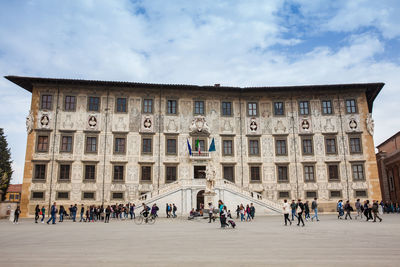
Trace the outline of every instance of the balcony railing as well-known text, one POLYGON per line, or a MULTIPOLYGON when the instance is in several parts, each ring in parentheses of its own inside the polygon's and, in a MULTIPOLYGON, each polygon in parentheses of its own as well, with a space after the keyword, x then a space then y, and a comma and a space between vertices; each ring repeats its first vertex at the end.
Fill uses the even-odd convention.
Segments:
POLYGON ((192 159, 209 159, 211 158, 210 153, 211 152, 206 151, 202 151, 200 152, 196 151, 192 151, 192 155, 189 157, 192 159))

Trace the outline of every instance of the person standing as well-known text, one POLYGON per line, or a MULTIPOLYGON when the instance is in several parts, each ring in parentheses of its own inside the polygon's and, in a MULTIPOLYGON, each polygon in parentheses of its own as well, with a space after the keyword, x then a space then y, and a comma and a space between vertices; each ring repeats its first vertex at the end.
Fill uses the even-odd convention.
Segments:
POLYGON ((379 204, 378 201, 373 201, 372 210, 373 216, 374 214, 373 222, 376 222, 376 218, 377 218, 381 221, 379 222, 382 222, 382 218, 379 217, 378 212, 379 208, 379 204))
POLYGON ((39 216, 40 210, 39 205, 36 205, 35 210, 35 223, 38 223, 39 216))
POLYGON ((346 212, 345 220, 347 220, 347 217, 351 218, 349 219, 352 220, 351 213, 351 212, 353 209, 350 204, 349 200, 347 200, 345 205, 344 208, 346 212))
MULTIPOLYGON (((209 219, 209 223, 211 223, 211 221, 213 218, 213 212, 214 208, 211 202, 209 203, 208 204, 208 209, 209 219)), ((215 219, 214 220, 215 222, 215 219)))
POLYGON ((84 214, 84 206, 85 205, 81 204, 80 217, 80 222, 84 221, 83 220, 84 214))
POLYGON ((254 219, 255 215, 255 208, 252 202, 250 205, 250 213, 252 220, 254 219))
POLYGON ((296 211, 298 219, 298 224, 296 225, 300 226, 300 222, 301 222, 303 227, 305 226, 303 218, 302 218, 304 210, 304 205, 301 200, 302 199, 298 199, 298 202, 296 206, 296 211))
POLYGON ((134 208, 134 204, 132 204, 134 203, 130 204, 129 208, 130 216, 131 220, 135 218, 134 208))
POLYGON ((251 215, 251 210, 249 205, 247 204, 246 208, 246 212, 247 216, 246 221, 251 221, 252 220, 251 215))
POLYGON ((223 200, 219 200, 218 203, 218 205, 220 217, 221 228, 224 228, 225 227, 224 220, 224 215, 223 211, 225 206, 223 202, 221 201, 223 200))
POLYGON ((362 219, 362 215, 361 206, 362 206, 360 202, 360 199, 357 199, 356 203, 355 201, 355 206, 357 213, 357 214, 355 217, 356 220, 360 215, 361 220, 362 219))
POLYGON ((344 213, 343 204, 342 200, 339 200, 337 204, 338 219, 342 219, 342 217, 344 213))
POLYGON ((60 205, 59 216, 59 222, 63 222, 63 221, 65 210, 63 206, 64 205, 60 205))
POLYGON ((46 210, 44 206, 42 206, 41 212, 42 218, 41 219, 41 223, 44 223, 45 213, 46 210))
POLYGON ((310 220, 310 212, 309 205, 309 201, 307 200, 304 205, 305 219, 307 222, 308 220, 309 218, 310 220))
POLYGON ((110 206, 108 205, 105 211, 105 223, 109 223, 110 216, 111 210, 110 206))
POLYGON ((18 205, 14 213, 14 219, 13 224, 18 224, 19 216, 21 212, 20 208, 18 205))
POLYGON ((241 221, 245 221, 245 210, 243 204, 241 204, 240 207, 240 213, 241 221))
POLYGON ((50 214, 51 216, 47 222, 48 225, 51 220, 52 222, 52 224, 56 224, 56 217, 57 211, 56 202, 54 202, 54 203, 51 207, 50 214))
POLYGON ((227 208, 224 204, 222 211, 221 218, 221 227, 224 228, 227 226, 229 226, 226 222, 228 215, 227 208))
POLYGON ((240 207, 241 206, 237 205, 236 214, 237 214, 237 218, 235 219, 239 219, 240 213, 240 207))
POLYGON ((283 210, 284 218, 285 226, 287 226, 287 222, 291 223, 289 224, 291 225, 292 223, 290 219, 289 218, 289 214, 290 206, 287 202, 287 199, 284 199, 283 210))
POLYGON ((72 216, 73 222, 76 222, 76 216, 78 208, 77 209, 77 204, 75 204, 72 208, 72 216))
POLYGON ((317 221, 319 221, 318 214, 318 207, 317 198, 314 198, 314 202, 313 200, 311 207, 314 212, 314 216, 311 218, 312 222, 315 217, 317 221))
POLYGON ((291 211, 292 219, 290 220, 294 221, 294 217, 298 217, 296 215, 296 210, 297 204, 296 206, 295 200, 292 200, 291 207, 291 211))

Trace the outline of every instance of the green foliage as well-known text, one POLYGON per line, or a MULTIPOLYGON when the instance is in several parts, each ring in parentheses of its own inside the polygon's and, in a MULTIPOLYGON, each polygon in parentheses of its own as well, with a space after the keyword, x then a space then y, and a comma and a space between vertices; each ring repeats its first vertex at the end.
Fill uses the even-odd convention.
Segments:
POLYGON ((10 148, 8 148, 8 144, 6 138, 4 134, 3 128, 0 128, 0 191, 2 191, 3 195, 1 200, 4 200, 7 191, 11 178, 13 171, 11 166, 12 162, 11 157, 10 148))

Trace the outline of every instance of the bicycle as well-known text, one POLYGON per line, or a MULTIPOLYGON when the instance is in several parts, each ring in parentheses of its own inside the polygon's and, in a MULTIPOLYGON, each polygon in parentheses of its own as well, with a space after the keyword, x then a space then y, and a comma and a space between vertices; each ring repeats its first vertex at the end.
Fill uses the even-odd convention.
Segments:
POLYGON ((134 219, 135 224, 139 225, 143 223, 144 222, 148 224, 154 224, 156 219, 156 217, 155 216, 150 214, 146 217, 143 216, 143 214, 141 214, 134 219))

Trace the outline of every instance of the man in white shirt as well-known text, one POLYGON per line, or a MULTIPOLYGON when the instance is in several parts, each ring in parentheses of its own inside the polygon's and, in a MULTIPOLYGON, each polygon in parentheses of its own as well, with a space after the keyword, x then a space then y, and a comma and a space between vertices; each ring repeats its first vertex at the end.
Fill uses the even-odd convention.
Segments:
POLYGON ((211 223, 212 218, 215 223, 215 219, 213 215, 214 208, 212 204, 213 203, 209 203, 208 205, 209 211, 208 210, 209 216, 209 223, 211 223))
POLYGON ((287 222, 288 220, 291 226, 292 223, 289 218, 289 214, 290 210, 291 209, 289 204, 288 204, 286 199, 284 199, 283 210, 284 218, 285 222, 285 226, 287 226, 287 222))

